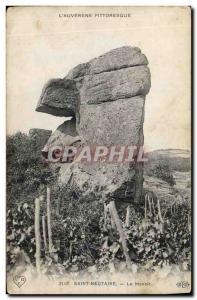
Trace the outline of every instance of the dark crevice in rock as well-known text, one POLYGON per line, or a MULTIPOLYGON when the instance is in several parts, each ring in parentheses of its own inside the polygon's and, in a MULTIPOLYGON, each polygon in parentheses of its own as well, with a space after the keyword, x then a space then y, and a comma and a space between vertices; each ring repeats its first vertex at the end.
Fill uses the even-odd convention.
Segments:
POLYGON ((71 110, 67 109, 66 114, 65 111, 61 108, 54 108, 54 106, 52 106, 41 104, 43 105, 41 105, 35 110, 38 112, 46 113, 49 114, 59 117, 75 117, 75 113, 71 110))
POLYGON ((139 67, 145 66, 148 64, 146 63, 143 64, 131 65, 120 66, 122 67, 116 68, 111 68, 111 69, 99 72, 87 72, 89 71, 84 72, 84 75, 79 74, 79 75, 80 76, 76 75, 72 77, 71 74, 69 77, 68 74, 65 78, 65 79, 68 78, 72 78, 73 80, 77 80, 82 79, 86 77, 91 76, 102 74, 108 73, 121 70, 123 69, 139 67))
POLYGON ((120 98, 110 99, 110 101, 101 101, 97 103, 86 102, 88 103, 84 104, 81 105, 85 105, 92 105, 90 106, 96 105, 94 106, 99 105, 106 104, 110 104, 112 102, 117 101, 121 100, 119 101, 126 100, 124 101, 132 100, 130 101, 135 100, 136 100, 136 98, 140 97, 145 98, 145 96, 141 94, 137 94, 137 95, 132 96, 134 97, 128 96, 123 97, 125 98, 120 98))
POLYGON ((89 76, 93 75, 97 75, 100 74, 109 73, 115 71, 121 70, 124 69, 138 67, 145 66, 148 64, 143 63, 145 64, 133 65, 128 65, 122 66, 119 68, 115 68, 107 70, 100 72, 96 72, 84 75, 86 76, 87 75, 91 75, 89 76))

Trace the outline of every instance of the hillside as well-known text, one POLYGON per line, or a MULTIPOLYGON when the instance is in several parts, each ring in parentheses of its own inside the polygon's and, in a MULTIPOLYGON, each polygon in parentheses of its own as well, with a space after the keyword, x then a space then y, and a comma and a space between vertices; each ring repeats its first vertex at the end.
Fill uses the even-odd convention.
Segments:
POLYGON ((191 168, 191 154, 189 150, 177 149, 159 149, 161 150, 156 150, 151 152, 145 153, 148 158, 148 162, 144 164, 145 170, 145 172, 154 167, 159 161, 162 162, 167 163, 173 171, 185 172, 189 172, 191 168))

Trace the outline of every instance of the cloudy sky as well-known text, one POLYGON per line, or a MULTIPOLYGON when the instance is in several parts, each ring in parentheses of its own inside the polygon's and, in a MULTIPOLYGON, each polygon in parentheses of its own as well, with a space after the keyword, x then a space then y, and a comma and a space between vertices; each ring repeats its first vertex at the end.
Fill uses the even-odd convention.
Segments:
POLYGON ((10 134, 19 131, 28 132, 30 128, 42 128, 55 130, 57 126, 63 122, 65 118, 61 118, 34 111, 43 86, 48 79, 64 77, 70 69, 80 63, 85 62, 110 50, 125 45, 138 46, 147 57, 149 61, 149 66, 151 71, 152 83, 151 89, 146 98, 144 132, 146 149, 177 148, 190 149, 190 111, 191 107, 190 66, 190 9, 174 7, 170 8, 164 8, 110 7, 106 8, 48 7, 24 7, 22 8, 9 8, 7 16, 7 133, 10 134), (61 13, 92 13, 92 18, 59 18, 61 13), (94 13, 119 13, 130 14, 130 17, 119 18, 101 17, 94 17, 94 13))

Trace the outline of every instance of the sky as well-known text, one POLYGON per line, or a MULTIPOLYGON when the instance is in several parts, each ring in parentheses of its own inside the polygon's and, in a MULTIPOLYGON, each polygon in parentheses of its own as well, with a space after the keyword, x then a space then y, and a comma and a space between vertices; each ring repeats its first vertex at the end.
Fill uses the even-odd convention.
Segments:
POLYGON ((190 9, 181 7, 70 7, 16 7, 8 9, 7 18, 7 133, 11 134, 18 131, 27 132, 32 128, 41 128, 55 130, 57 126, 64 122, 65 118, 57 117, 47 114, 36 112, 35 109, 40 96, 43 85, 51 78, 63 78, 71 68, 80 63, 86 62, 112 49, 126 45, 139 47, 148 58, 152 85, 149 93, 146 97, 144 129, 145 145, 147 150, 175 148, 190 149, 191 82, 190 15, 190 9), (92 18, 79 18, 59 17, 64 13, 92 13, 92 18), (95 13, 103 14, 123 13, 126 17, 94 17, 95 13), (131 14, 129 18, 125 15, 131 14))

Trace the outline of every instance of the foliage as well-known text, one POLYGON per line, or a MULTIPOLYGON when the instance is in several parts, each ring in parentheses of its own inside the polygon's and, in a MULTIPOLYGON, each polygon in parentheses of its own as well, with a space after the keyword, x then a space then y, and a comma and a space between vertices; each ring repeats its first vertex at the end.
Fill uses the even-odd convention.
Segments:
POLYGON ((156 177, 165 181, 171 186, 175 185, 175 180, 173 176, 172 172, 168 164, 164 162, 160 161, 159 163, 155 165, 153 169, 150 170, 149 175, 152 176, 156 177))
POLYGON ((64 205, 61 210, 61 215, 53 215, 54 224, 53 229, 53 240, 57 255, 58 253, 59 262, 63 264, 66 270, 70 270, 74 271, 80 270, 92 265, 96 260, 99 256, 100 240, 99 241, 100 229, 100 224, 99 224, 101 209, 101 204, 97 202, 88 203, 88 204, 81 201, 70 198, 69 202, 63 199, 64 205))
POLYGON ((25 134, 18 132, 17 134, 11 135, 7 137, 7 204, 9 208, 13 203, 21 203, 22 199, 26 202, 31 201, 35 196, 39 194, 40 190, 39 189, 44 185, 45 185, 52 180, 54 176, 48 167, 48 165, 42 160, 41 153, 42 145, 34 139, 25 134))
POLYGON ((12 209, 7 210, 7 266, 13 266, 18 263, 26 263, 24 262, 30 263, 35 261, 35 248, 34 225, 34 215, 33 208, 26 203, 12 206, 12 209))
MULTIPOLYGON (((123 218, 122 225, 125 231, 128 249, 131 260, 138 268, 148 268, 149 270, 153 270, 158 266, 162 267, 163 265, 170 264, 180 264, 185 260, 190 261, 191 241, 191 236, 188 224, 188 207, 184 206, 180 206, 176 212, 172 215, 168 213, 164 224, 161 224, 157 218, 148 217, 147 219, 143 219, 142 211, 133 213, 131 219, 132 221, 129 227, 125 227, 123 218), (180 224, 178 216, 181 217, 182 222, 180 224)), ((101 257, 99 261, 99 265, 100 269, 109 269, 112 264, 116 265, 118 261, 124 261, 124 257, 119 237, 112 228, 107 234, 103 235, 103 246, 101 250, 101 257)))
POLYGON ((147 153, 148 158, 148 162, 144 163, 145 171, 148 171, 153 168, 158 164, 158 160, 159 161, 163 164, 166 164, 170 166, 171 170, 175 171, 184 172, 190 172, 191 168, 191 159, 189 153, 187 153, 185 154, 189 157, 184 157, 180 155, 177 154, 175 149, 174 155, 171 156, 172 153, 171 152, 169 148, 164 155, 160 154, 160 150, 147 153))
MULTIPOLYGON (((45 196, 41 206, 41 215, 46 215, 46 185, 50 183, 52 192, 51 196, 52 206, 51 214, 52 224, 53 253, 48 254, 48 249, 44 249, 43 233, 41 228, 41 248, 42 272, 49 275, 55 273, 62 274, 66 272, 82 272, 86 270, 90 272, 120 269, 121 264, 125 265, 125 259, 119 235, 113 227, 104 227, 103 203, 94 199, 90 202, 84 202, 74 193, 66 194, 64 190, 52 184, 56 176, 41 159, 40 151, 42 146, 27 135, 20 133, 8 137, 7 144, 7 194, 8 198, 7 215, 7 259, 9 268, 24 263, 35 265, 34 198, 41 194, 45 196)), ((185 260, 190 261, 191 239, 190 229, 188 223, 188 217, 190 217, 190 207, 183 203, 172 213, 167 211, 163 225, 158 218, 152 218, 149 214, 147 219, 144 219, 144 208, 142 203, 131 210, 130 217, 131 222, 129 226, 125 227, 125 211, 119 212, 126 240, 130 258, 137 268, 150 269, 167 264, 179 264, 185 260)), ((175 182, 168 164, 159 163, 151 171, 151 176, 155 176, 164 180, 173 186, 175 182)))
MULTIPOLYGON (((50 274, 56 272, 60 273, 68 271, 77 272, 84 270, 109 270, 112 266, 118 269, 121 262, 124 263, 125 259, 123 254, 121 242, 116 230, 112 228, 104 229, 103 224, 103 209, 102 205, 94 202, 88 204, 78 203, 70 199, 70 204, 64 208, 59 216, 53 213, 52 219, 53 223, 52 229, 54 249, 53 254, 45 253, 42 239, 42 249, 43 273, 50 274)), ((166 264, 179 264, 185 260, 190 261, 191 237, 188 225, 188 207, 180 206, 172 216, 170 212, 166 215, 165 224, 162 225, 157 219, 149 217, 145 220, 142 213, 138 211, 132 214, 131 223, 129 227, 125 227, 123 218, 122 223, 125 233, 130 257, 132 262, 140 268, 147 268, 152 270, 156 267, 166 264), (181 218, 182 222, 179 222, 177 215, 181 218)), ((8 261, 9 265, 14 265, 17 261, 19 250, 24 251, 30 262, 35 265, 35 245, 33 215, 33 209, 26 204, 23 204, 8 211, 7 219, 8 231, 7 235, 8 243, 8 261)))

